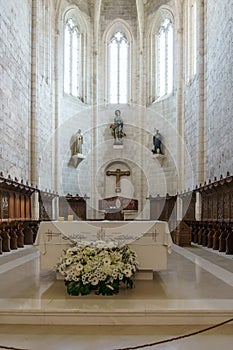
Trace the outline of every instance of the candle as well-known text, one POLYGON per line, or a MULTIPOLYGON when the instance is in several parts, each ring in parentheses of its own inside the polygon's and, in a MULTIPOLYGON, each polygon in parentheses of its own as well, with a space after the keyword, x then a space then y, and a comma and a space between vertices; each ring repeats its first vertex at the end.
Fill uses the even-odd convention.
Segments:
POLYGON ((73 221, 73 215, 68 215, 68 221, 73 221))
POLYGON ((60 221, 64 221, 64 217, 60 216, 59 216, 58 220, 60 221))

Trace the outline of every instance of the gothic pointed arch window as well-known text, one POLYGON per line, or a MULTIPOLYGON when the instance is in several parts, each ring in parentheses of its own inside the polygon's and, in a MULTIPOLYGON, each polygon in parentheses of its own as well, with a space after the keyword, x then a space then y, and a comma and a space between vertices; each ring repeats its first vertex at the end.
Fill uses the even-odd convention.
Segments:
POLYGON ((173 92, 173 24, 171 18, 165 18, 161 23, 158 30, 156 37, 156 44, 155 46, 156 50, 155 54, 156 58, 156 94, 157 98, 166 96, 173 92))
POLYGON ((129 101, 129 74, 130 52, 130 44, 128 39, 126 35, 123 30, 115 30, 111 36, 108 42, 108 99, 109 103, 114 104, 127 104, 129 101))
POLYGON ((84 54, 86 49, 86 33, 87 31, 85 22, 81 13, 78 9, 72 9, 67 11, 64 18, 64 72, 63 89, 65 94, 78 98, 83 102, 85 102, 86 90, 85 80, 86 72, 86 66, 85 62, 86 58, 84 54))
POLYGON ((81 97, 81 37, 80 32, 78 27, 70 17, 65 23, 64 34, 64 92, 71 95, 75 97, 81 97))
POLYGON ((187 0, 186 4, 185 19, 185 32, 186 36, 185 59, 185 63, 186 83, 190 83, 196 74, 197 72, 197 0, 187 0))
POLYGON ((50 20, 52 8, 51 4, 49 0, 41 0, 38 4, 38 25, 40 25, 41 30, 39 31, 37 41, 38 39, 38 50, 39 48, 38 57, 39 62, 40 60, 39 69, 39 73, 41 78, 41 82, 45 83, 47 85, 51 83, 51 75, 52 67, 51 52, 52 42, 51 44, 52 32, 52 25, 50 20))

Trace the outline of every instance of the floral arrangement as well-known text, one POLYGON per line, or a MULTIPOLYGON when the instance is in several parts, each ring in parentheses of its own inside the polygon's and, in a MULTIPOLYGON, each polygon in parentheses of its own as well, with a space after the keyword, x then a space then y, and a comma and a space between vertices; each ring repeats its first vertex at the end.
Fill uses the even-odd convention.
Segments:
POLYGON ((107 295, 118 294, 121 283, 128 288, 133 288, 134 275, 138 268, 138 264, 135 252, 130 249, 127 245, 120 247, 111 242, 112 243, 106 243, 102 241, 95 242, 86 242, 75 245, 62 252, 59 262, 56 267, 58 272, 59 272, 63 275, 68 294, 73 295, 84 295, 88 294, 93 290, 95 290, 96 294, 107 295))

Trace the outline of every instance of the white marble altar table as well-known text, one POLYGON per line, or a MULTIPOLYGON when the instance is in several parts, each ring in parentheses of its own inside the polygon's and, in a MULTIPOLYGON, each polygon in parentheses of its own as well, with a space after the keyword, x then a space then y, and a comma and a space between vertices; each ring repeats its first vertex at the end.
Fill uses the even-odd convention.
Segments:
POLYGON ((41 253, 41 269, 54 269, 63 249, 65 249, 74 242, 103 240, 116 242, 121 245, 128 244, 137 254, 140 267, 140 271, 148 271, 167 269, 167 253, 169 252, 172 242, 167 222, 159 221, 138 221, 52 221, 41 222, 36 239, 35 244, 39 249, 41 253))

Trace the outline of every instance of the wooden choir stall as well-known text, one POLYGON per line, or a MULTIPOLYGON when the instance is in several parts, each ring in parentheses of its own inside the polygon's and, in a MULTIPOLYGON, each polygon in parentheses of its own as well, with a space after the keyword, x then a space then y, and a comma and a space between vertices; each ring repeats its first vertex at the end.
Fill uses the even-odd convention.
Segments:
POLYGON ((172 238, 174 243, 180 246, 190 246, 192 242, 199 245, 228 254, 233 254, 233 177, 228 173, 226 177, 221 176, 218 181, 215 177, 214 181, 209 180, 202 185, 198 186, 193 190, 188 190, 174 196, 167 195, 163 197, 159 195, 155 197, 149 196, 150 204, 150 219, 164 220, 168 222, 172 238), (181 219, 178 221, 176 216, 177 212, 176 208, 178 199, 180 202, 180 206, 182 210, 181 215, 181 219))
POLYGON ((6 179, 1 172, 0 177, 0 250, 0 254, 21 248, 25 245, 30 245, 34 243, 39 224, 38 225, 38 220, 32 220, 31 209, 31 197, 37 189, 37 188, 22 180, 19 182, 18 178, 12 179, 9 174, 6 179))
POLYGON ((224 178, 221 176, 219 180, 216 179, 212 182, 210 181, 201 186, 196 188, 194 192, 194 196, 198 194, 200 203, 199 203, 201 210, 201 216, 200 220, 196 220, 191 216, 185 219, 191 230, 191 238, 192 242, 226 254, 233 254, 233 176, 228 175, 224 178))

